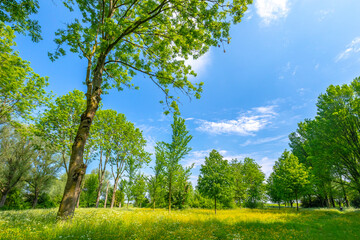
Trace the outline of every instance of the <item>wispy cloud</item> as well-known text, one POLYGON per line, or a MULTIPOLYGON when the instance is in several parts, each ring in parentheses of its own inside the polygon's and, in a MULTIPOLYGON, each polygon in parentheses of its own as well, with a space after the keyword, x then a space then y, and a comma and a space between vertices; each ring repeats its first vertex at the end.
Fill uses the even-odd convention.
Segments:
POLYGON ((244 143, 239 145, 244 147, 250 145, 254 145, 263 144, 276 141, 283 141, 288 138, 287 137, 286 135, 279 135, 281 136, 271 137, 263 138, 255 140, 248 140, 244 143))
POLYGON ((360 37, 355 37, 357 38, 353 39, 351 43, 346 46, 346 49, 339 54, 338 55, 335 60, 335 62, 337 62, 346 59, 351 55, 360 52, 360 37))
POLYGON ((204 120, 197 120, 200 126, 196 128, 199 131, 205 132, 211 134, 235 134, 243 136, 255 135, 254 133, 259 131, 265 128, 277 114, 275 111, 276 105, 270 105, 272 106, 267 106, 255 108, 245 113, 241 114, 237 119, 229 120, 223 120, 215 122, 204 120))
POLYGON ((319 17, 318 20, 321 22, 328 16, 333 13, 334 13, 334 10, 332 9, 322 9, 324 10, 320 10, 318 13, 319 17))
POLYGON ((289 1, 287 0, 257 0, 255 3, 256 10, 258 15, 262 18, 263 24, 268 25, 272 22, 277 20, 281 18, 286 18, 290 9, 289 8, 289 1))

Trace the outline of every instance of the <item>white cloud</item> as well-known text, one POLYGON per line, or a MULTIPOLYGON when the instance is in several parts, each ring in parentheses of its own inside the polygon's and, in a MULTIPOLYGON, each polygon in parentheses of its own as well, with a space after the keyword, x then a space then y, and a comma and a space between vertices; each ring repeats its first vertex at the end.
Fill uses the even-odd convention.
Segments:
POLYGON ((239 145, 244 147, 250 145, 255 145, 267 143, 276 141, 280 140, 278 141, 282 141, 288 138, 287 137, 286 135, 280 135, 280 136, 264 138, 259 139, 255 140, 248 140, 244 143, 239 145))
POLYGON ((350 55, 360 52, 360 37, 355 37, 357 38, 353 39, 351 43, 347 45, 345 50, 338 55, 335 60, 335 62, 337 62, 341 60, 347 59, 350 55))
POLYGON ((267 157, 263 157, 259 162, 259 164, 260 164, 262 168, 261 168, 264 173, 265 173, 266 177, 270 177, 269 176, 271 173, 276 160, 278 159, 271 159, 267 157))
POLYGON ((289 10, 289 4, 288 0, 257 0, 255 3, 256 10, 258 15, 261 17, 264 24, 268 25, 272 22, 281 18, 286 18, 288 14, 289 10))
POLYGON ((253 134, 263 129, 271 123, 271 119, 272 119, 278 114, 273 110, 277 105, 273 105, 269 106, 255 108, 245 113, 240 115, 237 119, 231 120, 222 120, 217 122, 213 122, 204 120, 199 120, 200 126, 196 128, 199 132, 200 131, 212 134, 237 134, 243 136, 255 135, 253 134))
POLYGON ((191 56, 189 59, 185 60, 185 64, 191 66, 193 71, 199 76, 201 74, 205 72, 206 68, 210 65, 211 61, 211 52, 209 51, 202 56, 197 59, 193 59, 191 56))

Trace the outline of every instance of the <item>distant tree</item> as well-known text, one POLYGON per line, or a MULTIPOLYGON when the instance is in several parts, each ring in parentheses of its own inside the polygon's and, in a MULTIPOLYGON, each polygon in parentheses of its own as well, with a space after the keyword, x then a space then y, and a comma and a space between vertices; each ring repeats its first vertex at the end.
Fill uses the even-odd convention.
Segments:
MULTIPOLYGON (((8 122, 13 118, 31 118, 31 114, 35 108, 44 104, 48 99, 44 88, 48 85, 48 79, 40 76, 34 72, 30 66, 30 63, 20 58, 18 52, 14 50, 16 44, 14 41, 15 36, 13 30, 0 21, 0 124, 8 122)), ((0 20, 1 18, 1 4, 8 4, 7 1, 0 1, 0 20)))
POLYGON ((74 90, 67 94, 57 97, 54 102, 50 102, 41 117, 37 119, 37 129, 39 130, 38 134, 52 145, 61 155, 63 167, 65 168, 66 173, 69 173, 69 158, 73 142, 76 135, 77 128, 80 121, 81 115, 85 108, 86 104, 84 98, 84 94, 78 90, 74 90))
POLYGON ((135 202, 136 206, 141 208, 142 204, 145 200, 146 190, 146 184, 145 177, 143 174, 139 173, 140 174, 137 174, 135 179, 135 183, 133 187, 133 195, 135 202))
POLYGON ((13 128, 8 126, 4 126, 0 131, 0 191, 1 193, 0 208, 4 206, 7 196, 10 191, 15 188, 18 183, 25 180, 25 178, 29 171, 31 163, 35 153, 32 145, 28 137, 22 135, 17 131, 13 128))
POLYGON ((269 177, 267 181, 266 190, 267 190, 267 194, 272 202, 277 203, 278 203, 279 208, 280 210, 281 203, 284 199, 285 201, 284 193, 284 189, 282 185, 282 181, 275 175, 275 172, 272 172, 269 177))
MULTIPOLYGON (((159 143, 158 146, 159 151, 164 151, 164 173, 166 180, 168 191, 168 209, 171 213, 171 202, 172 198, 173 186, 177 176, 184 171, 183 166, 179 163, 191 150, 190 146, 189 148, 187 144, 191 141, 192 137, 186 129, 185 120, 178 116, 178 113, 174 113, 172 127, 172 143, 159 143)), ((183 173, 189 172, 192 167, 190 167, 183 173)))
POLYGON ((113 194, 113 198, 111 202, 111 208, 113 207, 115 199, 114 199, 119 181, 125 171, 129 172, 131 168, 138 169, 144 164, 149 162, 150 158, 149 154, 145 151, 146 141, 143 137, 141 131, 137 128, 135 128, 134 123, 128 122, 123 114, 118 114, 116 117, 113 130, 113 134, 114 142, 112 155, 110 159, 111 170, 114 180, 113 194))
POLYGON ((164 154, 165 152, 161 147, 165 145, 159 144, 155 148, 155 166, 153 167, 154 175, 147 178, 147 186, 150 197, 150 199, 153 205, 153 209, 155 210, 157 200, 163 195, 164 191, 163 186, 165 181, 163 172, 164 170, 164 154))
POLYGON ((37 20, 31 20, 30 15, 38 13, 39 5, 37 0, 0 0, 0 21, 11 25, 12 29, 18 32, 23 34, 27 33, 32 39, 32 41, 37 42, 42 39, 40 34, 41 30, 37 20))
POLYGON ((98 176, 99 184, 97 192, 96 207, 97 208, 100 200, 102 187, 105 175, 107 165, 110 160, 112 154, 112 150, 115 146, 114 140, 114 135, 123 127, 124 121, 118 121, 118 115, 116 111, 112 110, 99 110, 94 120, 93 133, 94 148, 98 151, 99 159, 98 176), (105 159, 102 158, 105 157, 105 159))
POLYGON ((244 166, 243 162, 236 159, 233 159, 230 164, 231 168, 231 170, 234 182, 233 183, 234 198, 237 205, 241 207, 242 203, 244 203, 246 199, 248 186, 246 182, 245 181, 244 166))
POLYGON ((215 215, 217 208, 217 201, 224 197, 229 195, 232 191, 232 180, 230 168, 228 161, 224 159, 222 155, 216 150, 212 150, 209 155, 209 157, 205 157, 205 164, 201 165, 200 174, 198 180, 198 184, 197 186, 200 193, 205 196, 214 199, 215 207, 215 215))
POLYGON ((31 162, 31 165, 29 173, 25 180, 27 183, 34 196, 32 207, 35 208, 39 200, 39 196, 47 190, 50 186, 55 178, 60 166, 59 161, 57 157, 54 153, 54 151, 44 146, 43 144, 35 143, 35 151, 34 156, 31 162))
POLYGON ((81 198, 80 204, 83 206, 87 207, 91 207, 95 206, 96 199, 97 195, 97 191, 99 183, 98 182, 98 177, 96 171, 93 171, 89 174, 85 175, 83 191, 83 195, 82 193, 81 198))
POLYGON ((274 169, 274 173, 277 178, 283 183, 279 186, 283 186, 283 191, 290 191, 294 196, 296 201, 297 207, 297 212, 299 209, 298 204, 298 200, 301 194, 306 193, 310 183, 310 176, 307 168, 303 164, 299 163, 298 158, 289 151, 285 150, 283 154, 275 164, 274 169))
POLYGON ((254 159, 249 158, 245 158, 243 164, 243 171, 245 183, 247 187, 246 194, 246 199, 245 204, 247 207, 254 208, 258 206, 264 200, 265 188, 264 182, 265 180, 265 175, 262 171, 260 165, 256 163, 254 159))
POLYGON ((59 30, 55 41, 59 45, 56 52, 50 56, 52 60, 66 54, 63 44, 67 44, 71 52, 78 53, 80 58, 87 58, 87 69, 84 81, 87 87, 87 106, 82 118, 72 151, 70 165, 71 171, 65 191, 63 201, 60 206, 58 216, 64 218, 73 215, 78 192, 78 179, 83 172, 83 151, 89 132, 103 93, 110 88, 116 88, 120 90, 124 87, 132 87, 131 79, 138 73, 143 74, 156 84, 165 94, 167 103, 175 99, 169 88, 175 88, 190 96, 200 97, 203 83, 195 84, 188 80, 188 75, 196 75, 184 61, 190 57, 198 58, 209 50, 209 46, 217 46, 221 43, 230 43, 230 36, 229 31, 231 22, 238 23, 252 0, 246 0, 242 1, 234 0, 226 4, 222 1, 216 0, 201 0, 187 1, 183 0, 167 1, 120 1, 106 0, 102 1, 64 0, 66 6, 71 11, 78 8, 81 17, 66 25, 66 29, 59 30))

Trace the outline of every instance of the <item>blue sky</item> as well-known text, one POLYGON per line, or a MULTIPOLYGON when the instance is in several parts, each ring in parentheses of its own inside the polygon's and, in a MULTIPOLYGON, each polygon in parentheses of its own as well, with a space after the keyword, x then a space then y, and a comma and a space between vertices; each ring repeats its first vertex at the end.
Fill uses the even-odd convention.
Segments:
MULTIPOLYGON (((298 122, 306 118, 313 118, 316 112, 316 101, 319 94, 324 92, 329 84, 341 84, 349 82, 360 74, 360 13, 360 0, 254 0, 254 4, 250 6, 241 23, 231 28, 231 43, 225 47, 226 52, 221 48, 213 48, 205 55, 197 60, 188 61, 199 75, 191 81, 204 81, 204 91, 200 100, 189 100, 182 94, 180 110, 194 139, 190 143, 193 150, 182 162, 185 166, 195 163, 191 180, 195 183, 205 156, 213 149, 220 151, 226 159, 252 157, 261 165, 264 172, 268 175, 275 161, 288 146, 288 135, 296 129, 298 122)), ((86 63, 74 54, 69 54, 53 63, 47 58, 47 53, 56 49, 53 40, 55 31, 71 20, 71 16, 63 6, 57 1, 40 0, 40 11, 36 17, 42 26, 44 40, 39 43, 32 43, 28 37, 17 36, 17 47, 22 57, 30 62, 33 69, 42 76, 48 76, 50 83, 49 89, 60 96, 74 89, 84 90, 82 83, 85 77, 86 63)), ((121 92, 112 91, 103 97, 104 110, 110 108, 123 113, 142 130, 148 142, 147 150, 153 153, 153 147, 157 141, 169 141, 171 136, 171 117, 166 117, 162 114, 163 108, 158 102, 164 98, 161 91, 142 75, 138 75, 134 80, 135 84, 140 86, 140 90, 125 90, 121 92)), ((152 173, 148 168, 143 170, 148 174, 152 173)), ((93 163, 89 169, 96 167, 93 163)))

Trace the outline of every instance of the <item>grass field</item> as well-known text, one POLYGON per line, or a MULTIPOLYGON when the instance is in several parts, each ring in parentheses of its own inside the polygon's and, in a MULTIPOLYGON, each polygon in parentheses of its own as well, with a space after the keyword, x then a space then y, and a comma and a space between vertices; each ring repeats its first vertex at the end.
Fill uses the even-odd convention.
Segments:
POLYGON ((174 211, 170 214, 165 210, 158 209, 154 211, 150 209, 77 209, 73 220, 66 222, 56 222, 56 208, 47 210, 36 210, 6 211, 0 212, 0 239, 113 239, 220 239, 306 239, 360 239, 360 211, 348 210, 344 212, 323 209, 313 210, 302 210, 298 213, 292 209, 276 209, 254 210, 247 209, 227 210, 220 210, 216 216, 211 210, 201 210, 195 209, 179 211, 174 211))

